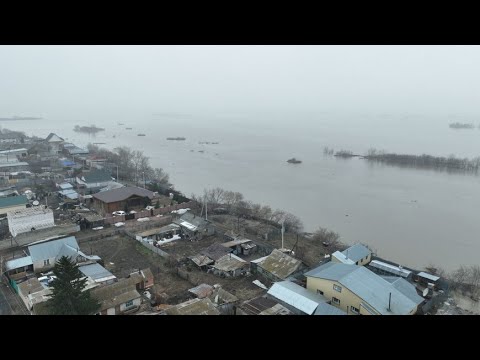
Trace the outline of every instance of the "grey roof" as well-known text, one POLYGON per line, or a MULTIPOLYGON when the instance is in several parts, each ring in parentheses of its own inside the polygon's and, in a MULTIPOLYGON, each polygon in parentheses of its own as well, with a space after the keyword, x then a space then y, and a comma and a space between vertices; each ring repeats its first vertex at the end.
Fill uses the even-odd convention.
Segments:
POLYGON ((406 278, 411 274, 411 271, 405 269, 397 266, 393 265, 377 260, 372 260, 369 264, 371 267, 382 270, 382 271, 406 278))
POLYGON ((200 254, 206 256, 211 259, 215 261, 219 260, 219 259, 232 251, 231 249, 223 247, 220 243, 215 243, 200 251, 200 254))
POLYGON ((414 285, 413 285, 404 279, 402 278, 396 278, 398 279, 391 283, 394 287, 406 296, 416 304, 420 304, 425 300, 420 296, 419 296, 414 285))
POLYGON ((68 183, 64 182, 66 183, 61 183, 59 186, 62 190, 73 189, 73 188, 72 184, 68 183))
POLYGON ((2 163, 0 164, 0 168, 13 167, 24 166, 28 166, 30 165, 26 162, 10 162, 8 163, 2 163))
POLYGON ((154 193, 148 190, 142 188, 134 187, 123 187, 121 188, 115 189, 94 194, 93 197, 103 202, 108 203, 123 201, 129 198, 134 195, 142 197, 147 197, 150 199, 154 199, 154 193))
POLYGON ((111 279, 116 277, 110 272, 102 266, 100 264, 94 263, 95 264, 91 264, 80 266, 79 269, 83 274, 97 281, 97 280, 101 280, 106 278, 110 278, 111 279))
POLYGON ((324 297, 314 293, 290 281, 275 282, 267 293, 279 300, 284 302, 309 315, 313 314, 317 308, 319 304, 324 303, 328 300, 324 297))
POLYGON ((63 142, 64 140, 64 139, 53 133, 51 133, 47 136, 46 141, 49 142, 63 142))
MULTIPOLYGON (((77 242, 75 236, 68 237, 50 241, 28 246, 28 249, 33 262, 41 261, 52 258, 56 258, 62 249, 64 244, 68 245, 74 249, 78 249, 79 247, 77 242)), ((68 250, 62 250, 65 252, 68 250)))
POLYGON ((23 195, 18 195, 20 196, 12 196, 1 198, 0 199, 0 208, 26 204, 29 202, 27 197, 23 195))
POLYGON ((25 256, 27 257, 23 257, 15 259, 8 261, 5 265, 6 270, 10 270, 17 269, 23 267, 28 266, 33 264, 31 256, 25 256))
POLYGON ((372 253, 371 252, 368 248, 361 244, 355 244, 344 251, 342 252, 346 257, 354 262, 360 261, 363 257, 364 258, 372 253))
POLYGON ((112 181, 112 179, 111 175, 107 171, 101 170, 95 170, 83 176, 85 180, 86 183, 96 183, 103 182, 112 181))
POLYGON ((266 257, 261 261, 257 262, 257 266, 258 266, 276 276, 281 279, 285 279, 296 272, 301 266, 301 261, 294 258, 284 253, 277 249, 274 249, 271 254, 266 257))
MULTIPOLYGON (((261 296, 263 297, 258 297, 243 303, 240 307, 243 311, 249 315, 254 315, 267 314, 266 311, 275 307, 280 304, 276 301, 272 299, 268 298, 261 296)), ((287 309, 283 314, 290 314, 291 312, 287 309)))
POLYGON ((214 290, 213 286, 204 283, 202 284, 201 284, 196 287, 189 289, 188 291, 193 294, 197 296, 197 298, 204 298, 212 294, 214 290))
POLYGON ((202 217, 189 212, 184 213, 179 219, 174 222, 180 225, 182 221, 184 221, 193 225, 200 228, 201 227, 210 224, 210 221, 206 220, 202 217))
POLYGON ((214 265, 212 266, 216 269, 227 272, 229 271, 233 271, 244 268, 248 267, 249 264, 244 260, 240 258, 233 254, 227 254, 216 260, 214 265))
POLYGON ((346 313, 342 310, 336 307, 324 302, 319 304, 313 315, 346 315, 346 313))
POLYGON ((91 296, 96 299, 100 302, 101 306, 99 311, 103 311, 110 308, 120 305, 127 302, 142 297, 136 290, 136 278, 132 278, 120 279, 119 281, 112 284, 96 288, 91 291, 91 296))
POLYGON ((205 298, 201 299, 196 298, 171 307, 164 311, 169 315, 220 315, 219 311, 216 309, 215 305, 211 302, 209 298, 205 298))
POLYGON ((396 287, 391 283, 362 266, 350 265, 340 263, 330 262, 321 266, 306 273, 305 276, 309 276, 326 279, 338 282, 362 299, 379 313, 385 315, 391 314, 400 315, 409 314, 418 304, 410 298, 412 294, 407 289, 407 295, 401 291, 405 291, 405 286, 400 286, 396 287), (391 295, 391 311, 387 311, 389 300, 390 293, 391 295))

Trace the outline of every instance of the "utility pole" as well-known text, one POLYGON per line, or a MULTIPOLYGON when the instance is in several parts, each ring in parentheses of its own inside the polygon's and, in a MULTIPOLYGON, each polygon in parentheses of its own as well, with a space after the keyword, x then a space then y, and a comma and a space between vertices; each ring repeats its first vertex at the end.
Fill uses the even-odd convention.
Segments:
POLYGON ((144 189, 146 188, 145 173, 146 172, 142 172, 143 175, 144 189))
POLYGON ((117 175, 116 179, 117 183, 119 181, 119 177, 118 173, 119 175, 118 165, 116 165, 117 171, 117 175))

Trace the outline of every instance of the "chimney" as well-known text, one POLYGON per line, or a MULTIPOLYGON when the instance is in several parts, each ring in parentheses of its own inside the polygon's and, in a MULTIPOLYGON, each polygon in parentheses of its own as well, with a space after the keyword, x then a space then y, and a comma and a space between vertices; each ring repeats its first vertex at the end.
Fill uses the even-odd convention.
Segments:
POLYGON ((389 302, 388 309, 387 309, 390 313, 391 311, 391 291, 389 294, 389 302))

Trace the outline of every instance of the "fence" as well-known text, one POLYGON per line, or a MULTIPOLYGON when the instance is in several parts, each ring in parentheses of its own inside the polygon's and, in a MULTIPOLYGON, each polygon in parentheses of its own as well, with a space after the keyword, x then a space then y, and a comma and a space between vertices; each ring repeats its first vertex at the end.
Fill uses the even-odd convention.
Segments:
POLYGON ((169 254, 154 246, 140 239, 133 233, 125 229, 124 228, 123 232, 125 235, 137 241, 142 245, 156 254, 164 258, 168 259, 170 256, 169 254))
MULTIPOLYGON (((163 208, 154 209, 150 211, 146 210, 139 212, 135 213, 134 216, 135 219, 146 217, 154 217, 158 215, 170 214, 171 211, 188 208, 192 207, 194 204, 193 200, 189 202, 183 203, 165 207, 163 208)), ((105 224, 113 224, 117 222, 125 222, 125 216, 121 215, 122 216, 115 216, 107 215, 105 218, 105 224)))

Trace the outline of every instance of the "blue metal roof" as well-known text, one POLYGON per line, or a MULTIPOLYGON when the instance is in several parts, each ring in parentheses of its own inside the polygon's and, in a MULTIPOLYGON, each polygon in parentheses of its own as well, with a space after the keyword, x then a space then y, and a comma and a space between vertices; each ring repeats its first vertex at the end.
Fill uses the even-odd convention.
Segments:
POLYGON ((26 196, 22 195, 18 196, 12 196, 1 198, 0 199, 0 208, 26 204, 28 203, 28 200, 26 196))
POLYGON ((368 248, 361 244, 356 244, 343 251, 342 254, 343 254, 349 259, 353 261, 354 263, 366 257, 371 254, 371 252, 368 248))

